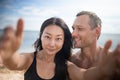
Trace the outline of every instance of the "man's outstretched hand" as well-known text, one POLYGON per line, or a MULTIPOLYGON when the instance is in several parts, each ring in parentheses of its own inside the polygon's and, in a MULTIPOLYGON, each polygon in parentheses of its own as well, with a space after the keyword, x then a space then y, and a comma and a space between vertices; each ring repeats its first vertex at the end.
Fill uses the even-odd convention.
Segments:
POLYGON ((112 44, 112 42, 113 41, 109 40, 105 43, 105 45, 102 51, 101 52, 101 57, 100 55, 101 59, 98 64, 97 66, 99 67, 100 71, 104 74, 107 79, 109 78, 109 79, 113 76, 114 76, 119 77, 117 76, 116 76, 116 72, 117 74, 118 75, 120 76, 120 44, 117 44, 119 45, 115 48, 116 49, 110 52, 109 50, 112 44))

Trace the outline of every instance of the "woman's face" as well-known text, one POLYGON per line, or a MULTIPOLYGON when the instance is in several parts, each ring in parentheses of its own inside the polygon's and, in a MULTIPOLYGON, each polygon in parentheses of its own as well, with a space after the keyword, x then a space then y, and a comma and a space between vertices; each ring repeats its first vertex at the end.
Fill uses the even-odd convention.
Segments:
POLYGON ((50 25, 46 27, 43 32, 41 39, 42 45, 44 52, 51 55, 55 55, 57 52, 61 50, 64 42, 64 32, 63 31, 59 26, 55 25, 50 25))

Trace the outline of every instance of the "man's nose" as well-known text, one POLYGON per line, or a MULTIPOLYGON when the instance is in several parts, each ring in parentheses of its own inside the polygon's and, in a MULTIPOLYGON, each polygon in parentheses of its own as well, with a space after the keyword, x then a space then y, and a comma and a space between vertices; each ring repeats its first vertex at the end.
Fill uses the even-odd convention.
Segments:
POLYGON ((73 29, 72 36, 72 37, 76 37, 77 36, 77 32, 74 30, 73 29))

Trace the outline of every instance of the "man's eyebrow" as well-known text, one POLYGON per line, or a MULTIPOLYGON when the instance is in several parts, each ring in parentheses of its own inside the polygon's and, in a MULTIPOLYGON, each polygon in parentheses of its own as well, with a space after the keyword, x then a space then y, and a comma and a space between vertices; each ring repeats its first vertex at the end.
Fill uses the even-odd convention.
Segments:
POLYGON ((72 29, 74 29, 74 25, 73 24, 72 29))

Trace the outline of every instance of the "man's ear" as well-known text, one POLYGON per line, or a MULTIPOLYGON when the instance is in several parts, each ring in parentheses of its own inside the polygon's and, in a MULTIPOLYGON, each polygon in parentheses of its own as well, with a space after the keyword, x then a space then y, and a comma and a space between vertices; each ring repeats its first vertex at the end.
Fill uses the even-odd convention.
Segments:
POLYGON ((101 33, 101 27, 99 25, 97 28, 96 26, 95 33, 96 31, 96 36, 98 36, 99 37, 101 33))

